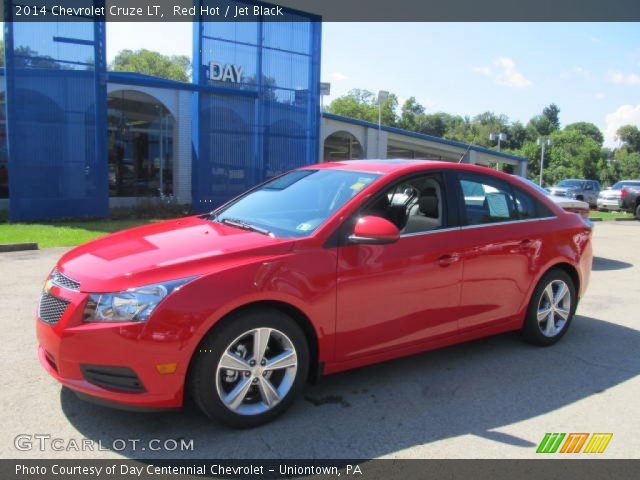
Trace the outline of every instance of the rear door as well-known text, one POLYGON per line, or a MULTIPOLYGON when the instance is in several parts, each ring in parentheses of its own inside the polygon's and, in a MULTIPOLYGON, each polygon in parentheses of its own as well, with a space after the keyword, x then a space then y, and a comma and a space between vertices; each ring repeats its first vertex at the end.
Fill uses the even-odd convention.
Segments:
POLYGON ((535 224, 539 215, 535 201, 525 192, 518 190, 517 196, 511 185, 492 176, 469 172, 461 172, 457 176, 461 220, 463 224, 461 233, 464 270, 461 296, 459 326, 460 331, 500 324, 514 319, 521 309, 535 270, 536 254, 543 244, 541 231, 535 224))

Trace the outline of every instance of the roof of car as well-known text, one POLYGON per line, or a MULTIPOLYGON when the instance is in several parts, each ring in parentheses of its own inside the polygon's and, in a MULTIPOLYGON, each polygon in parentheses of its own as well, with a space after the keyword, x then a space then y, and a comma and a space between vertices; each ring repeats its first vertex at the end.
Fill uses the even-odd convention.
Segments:
POLYGON ((303 168, 346 170, 371 173, 383 174, 398 173, 443 168, 477 171, 487 171, 488 167, 481 166, 464 163, 458 163, 436 160, 389 159, 369 159, 365 160, 350 160, 322 163, 308 166, 303 168))

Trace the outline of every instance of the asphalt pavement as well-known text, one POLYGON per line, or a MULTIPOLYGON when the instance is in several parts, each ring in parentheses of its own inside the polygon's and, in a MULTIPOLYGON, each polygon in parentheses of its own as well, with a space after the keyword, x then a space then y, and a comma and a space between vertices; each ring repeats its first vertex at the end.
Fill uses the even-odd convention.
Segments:
POLYGON ((48 376, 37 361, 33 314, 45 276, 65 249, 0 253, 0 320, 3 339, 0 402, 3 408, 0 453, 1 458, 357 458, 534 458, 537 445, 547 432, 609 432, 614 434, 602 458, 639 458, 640 446, 640 222, 602 222, 595 225, 594 251, 596 256, 590 286, 569 332, 557 346, 546 348, 528 346, 514 334, 501 335, 324 378, 318 385, 309 386, 302 397, 287 414, 270 424, 251 430, 235 431, 208 421, 192 404, 178 412, 146 414, 118 411, 85 403, 48 376))

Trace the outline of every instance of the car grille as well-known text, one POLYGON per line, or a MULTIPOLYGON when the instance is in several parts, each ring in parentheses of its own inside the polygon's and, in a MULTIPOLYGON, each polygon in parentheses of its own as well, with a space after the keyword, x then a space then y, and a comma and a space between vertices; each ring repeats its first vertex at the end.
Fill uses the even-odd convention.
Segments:
POLYGON ((557 196, 564 197, 566 196, 566 192, 562 191, 557 191, 553 192, 553 195, 557 196))
POLYGON ((54 325, 57 324, 69 305, 68 301, 55 297, 43 291, 40 301, 39 308, 39 318, 44 322, 50 325, 54 325))
POLYGON ((56 267, 51 274, 51 278, 53 283, 63 288, 71 290, 78 291, 80 286, 80 283, 70 278, 59 272, 56 267))

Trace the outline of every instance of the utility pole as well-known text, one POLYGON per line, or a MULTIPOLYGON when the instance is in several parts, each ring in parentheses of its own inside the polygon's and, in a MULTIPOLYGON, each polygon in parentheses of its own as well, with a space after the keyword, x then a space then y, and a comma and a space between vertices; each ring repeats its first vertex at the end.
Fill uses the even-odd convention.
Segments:
POLYGON ((537 142, 540 146, 541 144, 541 154, 540 171, 540 175, 539 184, 542 188, 543 184, 543 175, 544 163, 545 147, 547 146, 551 146, 553 143, 551 139, 543 137, 540 137, 537 142))
POLYGON ((381 143, 381 120, 382 122, 381 111, 383 102, 386 102, 389 96, 389 92, 381 90, 378 93, 378 108, 379 112, 378 119, 378 156, 380 159, 382 158, 381 153, 382 148, 381 143))

